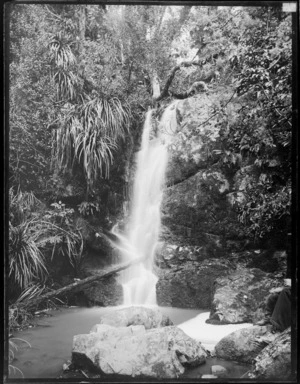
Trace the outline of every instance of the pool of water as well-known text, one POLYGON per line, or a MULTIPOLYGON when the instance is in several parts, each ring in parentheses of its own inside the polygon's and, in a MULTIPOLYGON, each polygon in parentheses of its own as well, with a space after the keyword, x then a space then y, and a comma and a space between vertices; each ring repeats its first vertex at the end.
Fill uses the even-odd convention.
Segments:
MULTIPOLYGON (((49 312, 53 316, 40 319, 37 327, 14 333, 14 337, 23 339, 30 343, 30 346, 23 342, 17 340, 18 350, 14 351, 15 359, 12 364, 22 371, 25 379, 34 378, 57 378, 62 372, 62 368, 64 363, 71 359, 73 336, 77 334, 88 333, 93 325, 97 324, 100 317, 104 314, 117 308, 114 307, 99 307, 87 308, 73 307, 49 312)), ((207 363, 203 366, 190 370, 185 374, 189 377, 201 377, 201 374, 210 373, 210 365, 219 364, 227 368, 232 377, 239 377, 249 369, 244 366, 237 365, 233 363, 220 361, 219 359, 212 358, 207 360, 207 363)), ((200 315, 204 315, 206 311, 188 309, 170 308, 160 307, 160 311, 169 316, 175 325, 184 324, 200 315)), ((21 374, 17 371, 11 370, 9 378, 21 378, 21 374)))

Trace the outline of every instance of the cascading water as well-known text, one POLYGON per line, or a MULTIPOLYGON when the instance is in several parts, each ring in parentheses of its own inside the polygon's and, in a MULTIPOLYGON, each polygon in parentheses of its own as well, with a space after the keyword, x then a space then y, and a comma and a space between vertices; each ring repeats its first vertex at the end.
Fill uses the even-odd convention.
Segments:
POLYGON ((134 181, 131 214, 126 234, 122 235, 114 230, 114 234, 118 237, 119 242, 117 246, 121 252, 124 261, 130 261, 142 257, 144 261, 125 270, 120 273, 120 281, 123 287, 124 299, 124 305, 156 305, 156 283, 158 279, 152 271, 153 262, 158 241, 161 221, 160 205, 162 200, 164 180, 167 164, 167 148, 158 137, 151 140, 150 135, 152 127, 151 121, 152 117, 152 111, 148 111, 146 117, 142 137, 141 148, 137 155, 137 168, 134 181))

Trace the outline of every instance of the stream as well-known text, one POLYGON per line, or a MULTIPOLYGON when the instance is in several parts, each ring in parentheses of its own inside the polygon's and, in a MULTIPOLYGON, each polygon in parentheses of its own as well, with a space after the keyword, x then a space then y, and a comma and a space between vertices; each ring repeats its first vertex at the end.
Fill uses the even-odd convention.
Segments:
MULTIPOLYGON (((11 364, 22 371, 25 379, 37 378, 58 378, 62 373, 62 368, 64 363, 71 359, 73 336, 77 334, 89 333, 92 326, 96 324, 101 316, 108 312, 121 307, 95 307, 91 308, 71 307, 48 312, 53 316, 41 318, 38 322, 38 326, 22 331, 14 333, 14 337, 23 339, 30 343, 31 347, 24 343, 17 340, 18 349, 15 353, 15 359, 11 364)), ((169 316, 175 325, 179 325, 186 333, 188 328, 192 334, 198 326, 196 325, 200 318, 201 323, 207 316, 208 312, 194 309, 187 309, 164 307, 158 308, 165 314, 169 316)), ((211 365, 221 365, 226 368, 231 378, 240 378, 250 367, 243 365, 214 358, 208 358, 204 365, 191 369, 186 370, 185 377, 196 378, 204 374, 211 374, 211 365)), ((217 330, 218 338, 232 331, 226 326, 215 326, 206 324, 201 327, 206 335, 211 334, 211 340, 207 339, 208 343, 212 341, 217 330), (210 328, 214 332, 209 332, 210 328)), ((21 378, 21 374, 17 371, 11 370, 9 378, 21 378)), ((239 324, 240 328, 245 325, 239 324)))

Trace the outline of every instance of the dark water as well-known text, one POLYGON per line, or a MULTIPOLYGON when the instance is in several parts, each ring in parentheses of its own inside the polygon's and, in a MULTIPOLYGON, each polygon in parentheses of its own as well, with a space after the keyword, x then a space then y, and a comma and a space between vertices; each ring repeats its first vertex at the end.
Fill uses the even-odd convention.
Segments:
MULTIPOLYGON (((11 364, 21 370, 25 379, 30 378, 57 378, 62 372, 62 365, 71 359, 72 346, 73 336, 77 334, 88 333, 93 325, 97 324, 99 317, 115 308, 100 307, 84 308, 75 307, 52 312, 53 316, 44 318, 39 321, 39 326, 13 334, 15 337, 22 338, 31 344, 31 347, 24 343, 17 341, 18 349, 15 353, 15 359, 11 364)), ((231 377, 239 377, 247 371, 247 367, 213 358, 210 358, 203 366, 190 370, 186 374, 187 377, 201 377, 201 374, 211 373, 210 369, 211 365, 218 364, 226 367, 231 377)), ((160 310, 169 316, 175 325, 177 325, 198 315, 203 311, 189 309, 169 308, 160 307, 160 310)), ((9 378, 22 378, 19 372, 11 370, 9 378)))
POLYGON ((214 357, 215 358, 207 358, 205 364, 195 368, 186 370, 184 377, 191 378, 201 378, 202 375, 207 374, 211 374, 211 367, 214 365, 219 365, 223 366, 227 370, 225 378, 240 378, 250 369, 249 365, 244 365, 229 361, 222 360, 214 357))

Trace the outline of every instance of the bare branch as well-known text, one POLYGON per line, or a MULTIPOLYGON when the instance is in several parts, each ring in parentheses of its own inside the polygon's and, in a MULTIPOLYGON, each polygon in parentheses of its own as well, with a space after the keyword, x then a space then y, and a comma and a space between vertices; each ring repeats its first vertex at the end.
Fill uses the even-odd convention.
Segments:
POLYGON ((175 76, 176 72, 180 70, 181 68, 185 67, 198 66, 202 66, 203 64, 203 62, 182 62, 182 63, 174 67, 173 68, 170 72, 167 80, 163 89, 161 93, 157 98, 156 101, 159 101, 168 96, 168 90, 175 76))
POLYGON ((50 10, 49 6, 45 4, 44 5, 45 9, 53 16, 57 19, 55 20, 63 21, 63 19, 57 14, 50 10))
POLYGON ((176 72, 180 70, 181 68, 195 66, 201 67, 210 61, 210 60, 215 58, 219 56, 220 52, 215 54, 211 55, 200 61, 195 61, 183 62, 179 64, 172 68, 167 79, 164 87, 161 93, 155 100, 155 101, 159 101, 163 99, 169 95, 168 91, 171 84, 175 76, 176 72))

